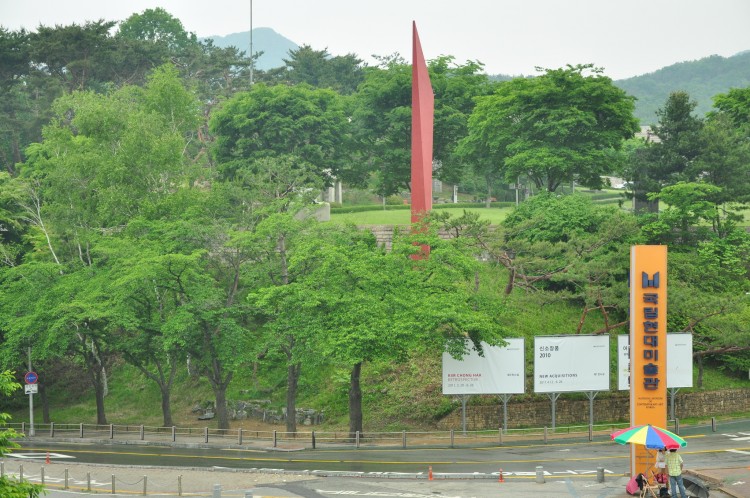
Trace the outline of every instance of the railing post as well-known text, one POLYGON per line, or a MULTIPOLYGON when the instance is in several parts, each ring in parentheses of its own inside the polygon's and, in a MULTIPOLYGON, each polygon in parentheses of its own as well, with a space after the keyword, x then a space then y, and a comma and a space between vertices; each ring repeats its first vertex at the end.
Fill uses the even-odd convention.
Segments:
POLYGON ((116 493, 115 479, 115 475, 113 473, 111 476, 111 494, 115 495, 116 493))
POLYGON ((44 486, 45 484, 45 467, 41 465, 40 469, 41 485, 44 486))
POLYGON ((680 431, 680 427, 679 420, 678 418, 675 418, 675 422, 674 426, 675 430, 674 429, 675 434, 679 435, 680 431))
POLYGON ((62 488, 66 490, 69 489, 68 483, 69 479, 69 470, 70 469, 66 468, 64 470, 64 488, 62 488))
POLYGON ((178 475, 178 496, 182 496, 182 475, 178 475))
POLYGON ((87 472, 87 491, 90 492, 91 492, 91 476, 90 472, 87 472))
POLYGON ((110 424, 109 430, 110 434, 110 439, 114 439, 114 424, 110 424))
POLYGON ((26 423, 24 422, 22 422, 21 425, 21 433, 24 434, 26 433, 25 427, 26 423))
POLYGON ((402 448, 405 449, 406 449, 406 432, 404 429, 402 432, 402 448))
POLYGON ((204 443, 208 444, 208 427, 205 427, 204 430, 204 443))
POLYGON ((172 441, 175 442, 176 440, 176 427, 174 426, 172 426, 172 441))
POLYGON ((314 429, 311 433, 312 443, 312 449, 316 449, 316 443, 315 432, 314 429))
POLYGON ((548 429, 545 425, 544 430, 544 443, 547 444, 548 436, 548 429))
POLYGON ((537 466, 536 469, 536 482, 539 483, 545 483, 545 478, 544 473, 543 466, 537 466))
POLYGON ((20 466, 19 464, 19 482, 23 483, 23 477, 24 471, 22 463, 20 466))
POLYGON ((148 478, 145 474, 143 477, 143 496, 146 496, 147 494, 147 480, 148 478))
POLYGON ((711 421, 712 432, 716 432, 716 418, 712 416, 711 421))
POLYGON ((277 447, 277 432, 275 429, 273 432, 273 446, 274 448, 277 447))
POLYGON ((355 436, 355 447, 358 448, 360 447, 360 431, 356 431, 355 436))
POLYGON ((140 440, 144 440, 145 436, 145 430, 144 425, 140 425, 139 432, 140 440))
POLYGON ((454 438, 455 434, 454 433, 454 429, 451 429, 450 432, 450 447, 453 448, 454 448, 454 438))
POLYGON ((50 425, 50 436, 51 438, 54 437, 55 432, 54 427, 54 422, 51 422, 50 425))
POLYGON ((80 438, 83 438, 84 436, 84 432, 83 423, 80 423, 79 426, 79 432, 80 438))
POLYGON ((243 429, 240 427, 238 431, 238 445, 242 445, 243 439, 242 435, 243 429))

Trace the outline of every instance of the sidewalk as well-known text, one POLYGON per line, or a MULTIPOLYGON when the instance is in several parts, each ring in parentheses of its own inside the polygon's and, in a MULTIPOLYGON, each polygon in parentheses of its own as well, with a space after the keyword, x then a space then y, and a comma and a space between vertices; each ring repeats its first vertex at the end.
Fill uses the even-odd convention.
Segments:
MULTIPOLYGON (((218 489, 222 498, 244 498, 249 495, 255 498, 292 498, 305 496, 278 488, 273 485, 304 481, 316 481, 315 487, 341 487, 343 482, 361 482, 380 483, 384 486, 399 489, 400 493, 379 496, 425 496, 429 495, 489 497, 507 493, 537 498, 566 496, 587 497, 611 497, 624 498, 630 496, 624 491, 628 477, 607 476, 605 482, 598 483, 592 475, 582 479, 548 478, 544 484, 537 483, 533 477, 507 479, 502 483, 494 476, 436 474, 434 480, 428 480, 427 476, 417 474, 388 478, 363 477, 351 478, 289 471, 277 473, 250 470, 158 467, 152 466, 117 466, 68 462, 51 462, 6 458, 2 461, 5 475, 18 477, 22 465, 24 479, 40 484, 42 473, 51 497, 85 497, 91 494, 123 496, 143 495, 146 484, 146 496, 157 497, 187 496, 192 497, 214 497, 218 489)), ((711 498, 750 498, 750 469, 743 467, 731 469, 699 469, 685 472, 701 478, 709 487, 711 498)))
MULTIPOLYGON (((51 490, 64 490, 100 494, 112 494, 114 481, 114 492, 119 495, 144 495, 144 477, 147 496, 214 496, 215 485, 220 485, 222 490, 222 498, 232 496, 245 496, 245 492, 259 488, 266 484, 282 483, 303 480, 319 479, 315 476, 290 473, 269 473, 257 471, 246 471, 218 468, 210 469, 202 468, 138 466, 117 466, 68 462, 56 462, 46 463, 38 460, 7 458, 2 459, 4 475, 18 478, 21 470, 23 474, 23 480, 41 484, 43 472, 45 486, 51 490)), ((254 493, 252 497, 262 496, 254 493)))
POLYGON ((708 484, 711 490, 711 496, 715 496, 714 489, 734 498, 746 498, 750 497, 750 468, 746 467, 737 467, 735 468, 713 469, 705 469, 685 470, 685 474, 696 476, 708 484))

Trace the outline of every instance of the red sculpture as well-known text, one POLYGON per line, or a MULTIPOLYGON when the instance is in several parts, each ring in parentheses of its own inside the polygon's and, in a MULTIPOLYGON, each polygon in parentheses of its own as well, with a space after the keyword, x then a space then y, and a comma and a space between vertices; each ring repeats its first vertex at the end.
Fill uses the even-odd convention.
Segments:
POLYGON ((432 209, 432 165, 434 110, 434 96, 424 56, 422 50, 415 22, 413 22, 412 110, 412 122, 411 143, 412 147, 411 162, 411 219, 412 223, 418 222, 424 215, 432 209))

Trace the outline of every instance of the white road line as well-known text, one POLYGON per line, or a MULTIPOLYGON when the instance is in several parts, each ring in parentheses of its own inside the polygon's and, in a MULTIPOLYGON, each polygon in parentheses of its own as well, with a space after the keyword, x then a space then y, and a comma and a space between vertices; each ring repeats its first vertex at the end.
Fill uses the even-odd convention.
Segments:
POLYGON ((74 459, 74 456, 56 453, 9 453, 5 457, 9 457, 25 459, 45 459, 48 457, 51 459, 74 459))

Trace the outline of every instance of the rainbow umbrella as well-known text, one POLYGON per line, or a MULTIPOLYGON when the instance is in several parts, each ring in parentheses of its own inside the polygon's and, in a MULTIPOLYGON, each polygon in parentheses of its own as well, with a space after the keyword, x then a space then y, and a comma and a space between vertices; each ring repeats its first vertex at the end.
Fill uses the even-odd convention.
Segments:
POLYGON ((638 444, 650 449, 660 449, 665 447, 669 449, 683 447, 687 445, 686 441, 679 436, 667 430, 649 424, 645 425, 635 426, 617 431, 611 434, 611 439, 617 443, 622 444, 638 444))

